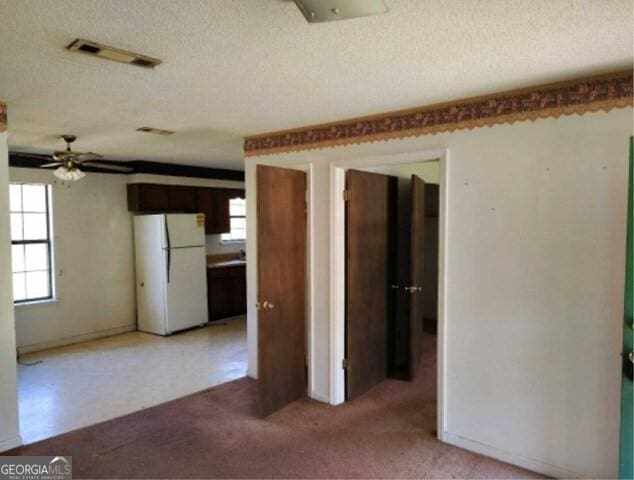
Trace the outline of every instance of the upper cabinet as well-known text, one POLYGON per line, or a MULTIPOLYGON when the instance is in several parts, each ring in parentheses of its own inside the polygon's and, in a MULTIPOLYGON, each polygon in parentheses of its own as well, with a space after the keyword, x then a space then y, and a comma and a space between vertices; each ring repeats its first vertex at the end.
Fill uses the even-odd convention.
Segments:
POLYGON ((168 191, 163 185, 141 184, 128 184, 128 210, 140 212, 165 211, 169 211, 169 198, 168 191))
POLYGON ((189 186, 181 186, 139 183, 139 184, 128 184, 128 210, 136 212, 168 212, 203 213, 205 217, 205 233, 210 234, 230 233, 229 201, 233 198, 244 198, 244 190, 240 189, 216 188, 205 188, 189 186))
POLYGON ((213 233, 227 233, 231 231, 230 214, 230 200, 234 198, 244 198, 244 190, 232 189, 214 189, 214 222, 217 232, 213 233))
POLYGON ((170 211, 174 211, 190 213, 194 213, 199 211, 198 208, 197 193, 195 188, 184 186, 168 186, 169 208, 170 211))
POLYGON ((214 205, 214 189, 210 188, 199 188, 196 190, 197 198, 198 212, 205 214, 205 233, 208 234, 216 233, 214 205))

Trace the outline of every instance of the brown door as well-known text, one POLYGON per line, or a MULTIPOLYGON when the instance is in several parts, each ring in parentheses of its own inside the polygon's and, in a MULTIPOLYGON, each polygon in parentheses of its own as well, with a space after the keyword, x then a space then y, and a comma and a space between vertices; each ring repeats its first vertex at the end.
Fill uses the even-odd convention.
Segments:
POLYGON ((346 203, 346 395, 348 401, 362 394, 387 377, 387 360, 389 304, 388 294, 390 287, 389 277, 391 273, 390 254, 390 198, 394 187, 393 178, 383 175, 352 170, 347 170, 346 175, 346 188, 348 197, 346 203))
POLYGON ((424 317, 424 296, 425 260, 424 256, 425 248, 425 182, 416 175, 412 175, 411 182, 411 254, 410 302, 409 349, 409 375, 410 379, 414 378, 419 365, 422 351, 422 337, 424 317))
POLYGON ((267 416, 306 393, 305 347, 306 240, 306 174, 300 171, 259 165, 257 171, 258 302, 260 306, 258 313, 258 408, 261 416, 267 416))

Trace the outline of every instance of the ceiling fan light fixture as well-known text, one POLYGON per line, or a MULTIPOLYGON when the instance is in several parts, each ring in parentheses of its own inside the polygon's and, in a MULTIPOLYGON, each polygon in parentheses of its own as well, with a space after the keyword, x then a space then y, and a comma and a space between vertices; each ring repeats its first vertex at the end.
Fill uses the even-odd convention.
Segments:
POLYGON ((81 179, 85 176, 85 173, 77 168, 68 168, 64 166, 59 166, 53 173, 57 178, 63 181, 77 181, 81 179))
POLYGON ((334 21, 386 13, 388 9, 383 0, 294 0, 294 2, 309 23, 316 23, 334 21))

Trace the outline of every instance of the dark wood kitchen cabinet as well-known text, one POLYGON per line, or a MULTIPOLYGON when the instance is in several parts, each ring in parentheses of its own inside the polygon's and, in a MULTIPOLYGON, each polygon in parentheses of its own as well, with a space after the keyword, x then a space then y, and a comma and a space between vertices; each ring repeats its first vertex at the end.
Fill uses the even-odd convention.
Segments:
POLYGON ((168 191, 164 185, 144 184, 128 184, 127 189, 128 210, 138 212, 169 211, 169 196, 168 191))
POLYGON ((239 266, 215 267, 209 267, 207 270, 207 284, 209 319, 211 321, 226 318, 246 313, 246 268, 243 264, 239 266))
POLYGON ((205 234, 218 234, 230 232, 230 220, 229 203, 231 198, 245 198, 245 193, 243 189, 216 188, 205 188, 190 186, 151 184, 140 183, 127 185, 128 203, 128 210, 136 212, 160 212, 173 213, 177 212, 192 213, 203 213, 205 217, 205 234))
POLYGON ((198 212, 198 204, 196 192, 196 189, 185 186, 166 186, 168 191, 169 205, 169 211, 192 213, 198 212))
POLYGON ((244 198, 244 190, 236 189, 206 188, 199 188, 197 193, 198 197, 198 207, 200 212, 205 214, 205 230, 207 234, 218 234, 230 232, 230 222, 229 201, 233 198, 244 198))
POLYGON ((215 225, 214 202, 214 189, 210 188, 198 188, 196 193, 197 195, 198 212, 205 214, 205 233, 210 234, 215 233, 215 225))
POLYGON ((230 207, 230 200, 234 198, 245 198, 244 190, 232 189, 214 189, 214 221, 215 233, 227 233, 231 231, 229 205, 230 207))
POLYGON ((128 210, 138 212, 179 212, 196 213, 198 209, 196 191, 192 187, 155 184, 140 184, 128 184, 127 188, 128 202, 128 210))

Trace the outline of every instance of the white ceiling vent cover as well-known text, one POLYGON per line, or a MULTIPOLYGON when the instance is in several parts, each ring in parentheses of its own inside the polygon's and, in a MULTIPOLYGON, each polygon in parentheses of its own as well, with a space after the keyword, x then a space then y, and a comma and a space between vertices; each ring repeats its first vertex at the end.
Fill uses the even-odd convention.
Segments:
POLYGON ((327 22, 386 13, 388 9, 383 0, 294 0, 296 4, 306 18, 309 23, 327 22))
POLYGON ((137 53, 116 48, 101 44, 100 43, 78 38, 66 47, 68 50, 82 53, 106 59, 150 69, 152 69, 163 62, 161 60, 137 53))

